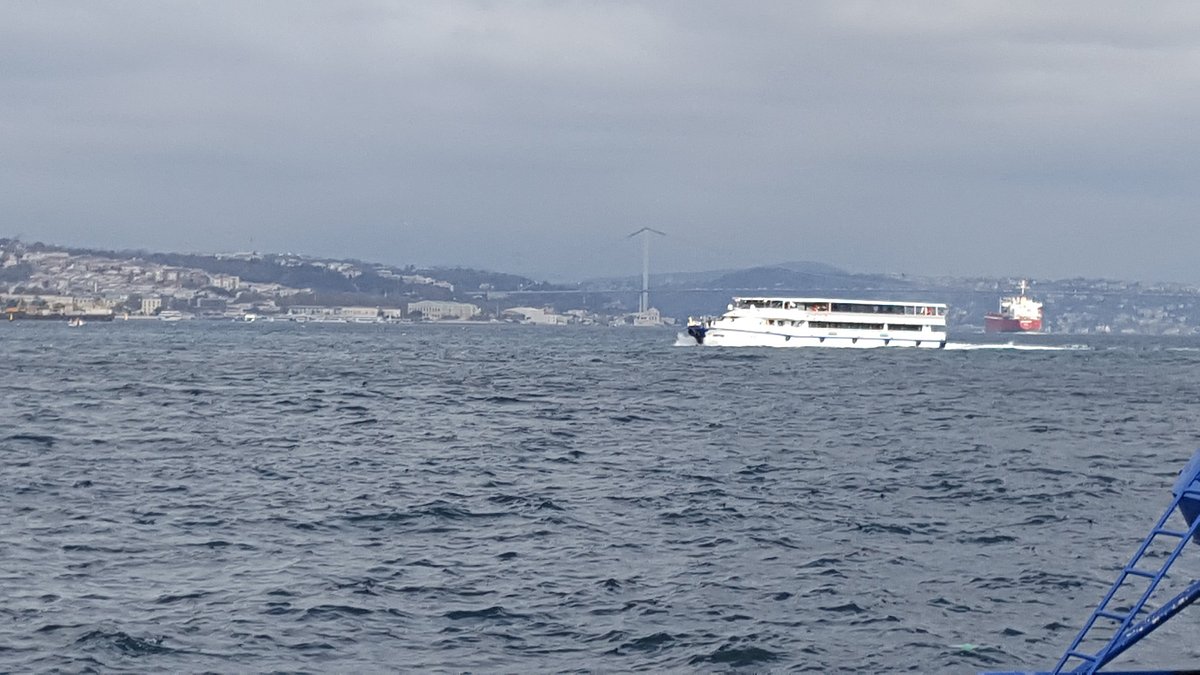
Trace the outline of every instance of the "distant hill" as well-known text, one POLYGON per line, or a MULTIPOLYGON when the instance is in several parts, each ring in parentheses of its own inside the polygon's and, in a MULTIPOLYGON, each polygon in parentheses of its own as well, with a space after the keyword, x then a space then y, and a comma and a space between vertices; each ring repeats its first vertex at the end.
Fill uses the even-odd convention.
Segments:
MULTIPOLYGON (((231 289, 202 285, 214 281, 205 274, 235 276, 243 283, 274 284, 287 291, 276 294, 278 304, 313 304, 399 306, 411 301, 453 299, 475 303, 494 314, 513 306, 553 307, 561 312, 579 309, 610 317, 633 311, 638 305, 641 276, 610 277, 573 284, 549 284, 513 274, 465 268, 423 268, 285 254, 236 253, 216 255, 82 249, 0 238, 0 290, 15 294, 53 289, 59 293, 90 297, 103 291, 136 297, 147 291, 172 298, 176 289, 189 299, 196 294, 226 298, 234 295, 231 289), (76 267, 74 262, 49 253, 99 258, 76 267), (111 288, 97 290, 101 276, 111 288)), ((650 301, 665 316, 679 319, 721 313, 733 296, 806 296, 941 302, 949 304, 948 323, 957 330, 981 330, 985 313, 996 308, 1002 297, 1013 293, 1019 278, 964 278, 852 273, 821 262, 794 261, 742 269, 656 274, 651 277, 650 301)), ((1034 280, 1032 296, 1046 304, 1045 331, 1055 333, 1127 333, 1200 336, 1200 288, 1190 285, 1075 278, 1034 280)), ((272 293, 272 289, 256 289, 255 294, 272 293)))
MULTIPOLYGON (((785 283, 785 279, 797 279, 823 277, 847 277, 853 275, 839 268, 823 263, 811 261, 793 261, 773 265, 742 269, 726 269, 686 272, 655 273, 650 276, 651 288, 722 288, 743 287, 737 281, 744 278, 758 284, 754 287, 773 287, 775 283, 785 283), (764 270, 760 273, 752 273, 756 270, 764 270), (753 281, 760 276, 762 281, 753 281), (810 275, 789 277, 788 275, 810 275)), ((622 276, 597 278, 579 282, 581 288, 608 289, 636 289, 641 287, 641 276, 622 276)))
POLYGON ((781 263, 773 266, 799 272, 817 275, 833 275, 842 276, 850 274, 850 273, 835 266, 820 262, 810 261, 794 261, 781 263))
POLYGON ((208 273, 232 275, 253 283, 274 283, 293 288, 305 288, 322 294, 358 294, 366 296, 404 296, 428 299, 450 299, 484 288, 496 290, 554 290, 563 288, 513 274, 459 267, 420 268, 412 266, 400 267, 360 261, 297 256, 289 254, 201 254, 137 251, 117 251, 83 248, 61 247, 36 243, 28 246, 44 250, 60 250, 75 255, 89 255, 121 259, 140 259, 164 265, 201 270, 208 273), (445 287, 435 285, 427 281, 447 282, 445 287), (426 280, 409 281, 414 277, 426 280))
POLYGON ((902 290, 912 287, 909 280, 893 276, 869 274, 851 274, 828 265, 812 264, 797 265, 793 266, 783 265, 750 268, 727 273, 709 281, 705 287, 714 289, 759 290, 778 292, 812 293, 817 291, 828 292, 860 291, 881 289, 902 290))
POLYGON ((710 288, 798 290, 817 287, 825 287, 833 280, 838 285, 843 285, 855 277, 839 272, 815 272, 800 271, 781 266, 751 268, 728 273, 709 281, 706 285, 710 288))

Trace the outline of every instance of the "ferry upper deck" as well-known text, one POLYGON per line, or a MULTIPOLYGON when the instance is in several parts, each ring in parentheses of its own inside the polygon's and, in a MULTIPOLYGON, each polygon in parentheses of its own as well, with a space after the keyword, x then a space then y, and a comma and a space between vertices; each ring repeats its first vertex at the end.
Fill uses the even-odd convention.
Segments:
POLYGON ((945 316, 948 306, 943 303, 882 301, 876 300, 777 297, 735 297, 729 309, 774 309, 797 310, 809 312, 833 312, 902 315, 917 316, 945 316))

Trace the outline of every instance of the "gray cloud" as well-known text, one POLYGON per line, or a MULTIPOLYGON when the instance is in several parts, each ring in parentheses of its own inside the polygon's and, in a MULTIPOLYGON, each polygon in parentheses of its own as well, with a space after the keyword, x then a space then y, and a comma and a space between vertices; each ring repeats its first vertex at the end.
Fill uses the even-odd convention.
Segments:
POLYGON ((1195 119, 1200 108, 1200 8, 1182 3, 1064 2, 515 2, 5 3, 0 10, 0 231, 51 241, 180 250, 290 250, 404 263, 463 263, 556 278, 639 270, 638 248, 623 235, 648 224, 673 235, 656 244, 656 268, 679 269, 813 259, 866 271, 968 274, 1084 275, 1200 282, 1189 252, 1199 243, 1195 119))

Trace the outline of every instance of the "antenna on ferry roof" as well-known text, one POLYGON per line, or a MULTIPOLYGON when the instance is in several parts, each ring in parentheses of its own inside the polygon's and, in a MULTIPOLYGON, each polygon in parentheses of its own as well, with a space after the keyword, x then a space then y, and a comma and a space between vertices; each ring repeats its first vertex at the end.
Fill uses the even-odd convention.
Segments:
POLYGON ((632 238, 641 235, 643 243, 643 272, 642 289, 639 298, 639 313, 643 314, 647 312, 649 308, 649 292, 648 288, 649 280, 649 250, 650 234, 656 234, 660 236, 667 236, 664 232, 648 227, 644 227, 626 236, 632 238))

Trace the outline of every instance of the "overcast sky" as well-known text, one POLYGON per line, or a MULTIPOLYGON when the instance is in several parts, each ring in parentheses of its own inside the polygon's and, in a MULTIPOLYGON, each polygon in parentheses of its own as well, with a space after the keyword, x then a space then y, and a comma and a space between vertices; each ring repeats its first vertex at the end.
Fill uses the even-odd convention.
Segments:
POLYGON ((65 244, 181 251, 289 251, 403 264, 462 264, 559 280, 640 272, 640 247, 624 235, 647 225, 668 233, 654 244, 655 271, 709 269, 797 260, 823 261, 855 271, 923 274, 1069 276, 1200 282, 1200 5, 1194 2, 1024 1, 905 2, 499 1, 64 2, 14 0, 0 4, 0 235, 65 244))

